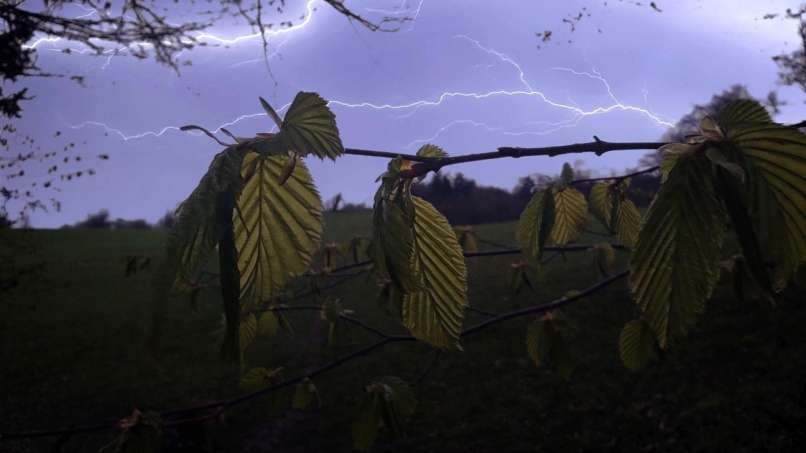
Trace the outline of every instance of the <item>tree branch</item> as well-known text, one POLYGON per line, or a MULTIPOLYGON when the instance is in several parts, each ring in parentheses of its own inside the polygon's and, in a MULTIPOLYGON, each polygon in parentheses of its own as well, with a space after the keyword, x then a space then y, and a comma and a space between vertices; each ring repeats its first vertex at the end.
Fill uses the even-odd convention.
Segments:
MULTIPOLYGON (((300 383, 306 378, 311 379, 392 343, 412 342, 417 341, 412 335, 385 336, 385 337, 360 349, 342 356, 310 372, 278 383, 257 391, 245 394, 237 398, 222 400, 188 408, 171 410, 161 412, 161 417, 171 423, 175 424, 180 422, 177 418, 213 410, 224 410, 237 406, 278 390, 300 383)), ((548 312, 572 303, 603 289, 615 282, 626 277, 629 272, 624 271, 620 273, 603 280, 573 296, 560 298, 548 303, 524 308, 503 313, 464 330, 459 336, 463 338, 476 334, 489 327, 507 320, 548 312)), ((44 430, 9 433, 0 433, 0 442, 4 441, 59 436, 67 434, 107 431, 114 429, 119 425, 117 421, 81 426, 76 426, 51 430, 44 430)))
POLYGON ((651 173, 655 171, 659 170, 660 166, 654 166, 649 168, 618 176, 592 178, 580 179, 573 180, 570 184, 577 184, 594 182, 605 181, 613 180, 615 184, 625 179, 643 174, 651 173))
POLYGON ((559 155, 592 152, 599 156, 607 152, 623 150, 639 150, 656 149, 666 144, 665 142, 605 142, 594 136, 595 142, 590 142, 556 146, 530 148, 510 147, 500 147, 497 151, 434 159, 416 164, 409 170, 401 171, 401 177, 410 178, 423 176, 430 171, 436 171, 446 166, 464 163, 503 158, 517 158, 529 156, 547 156, 551 157, 559 155))

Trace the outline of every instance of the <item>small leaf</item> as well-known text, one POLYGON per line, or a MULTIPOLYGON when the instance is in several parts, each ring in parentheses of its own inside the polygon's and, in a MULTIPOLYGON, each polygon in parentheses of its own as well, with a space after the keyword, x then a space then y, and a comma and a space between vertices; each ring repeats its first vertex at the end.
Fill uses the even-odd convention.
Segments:
POLYGON ((367 392, 361 405, 359 410, 359 414, 352 424, 353 444, 354 448, 360 451, 365 451, 369 450, 376 440, 381 420, 380 405, 380 394, 376 392, 367 392))
POLYGON ((379 381, 387 386, 392 392, 392 396, 395 401, 399 413, 405 418, 411 417, 414 413, 416 408, 417 402, 414 392, 410 385, 405 381, 400 378, 393 376, 386 376, 379 381))
POLYGON ((418 289, 418 279, 410 263, 414 244, 414 209, 410 195, 401 193, 399 188, 392 192, 384 182, 376 193, 373 214, 373 234, 372 251, 375 267, 379 274, 392 280, 397 287, 404 291, 414 291, 418 289))
POLYGON ((337 323, 343 310, 341 305, 338 299, 329 298, 322 304, 321 313, 321 318, 331 323, 337 323))
POLYGON ((615 252, 612 246, 608 243, 601 243, 594 246, 594 265, 601 276, 608 277, 612 271, 612 267, 615 259, 615 252))
POLYGON ((322 159, 326 158, 334 159, 342 154, 344 150, 335 121, 335 116, 327 106, 327 103, 317 93, 299 92, 288 109, 278 135, 287 149, 302 156, 313 154, 322 159))
POLYGON ((561 246, 575 241, 581 236, 584 231, 587 220, 588 205, 584 195, 576 189, 569 187, 565 187, 554 192, 554 221, 550 237, 550 241, 555 244, 561 246))
POLYGON ((278 128, 282 128, 282 120, 275 110, 271 106, 263 97, 259 97, 260 102, 267 114, 275 123, 278 128))
POLYGON ((317 401, 319 401, 319 397, 317 388, 309 378, 306 378, 297 385, 292 400, 292 407, 299 410, 303 410, 308 408, 316 397, 317 401))
POLYGON ((476 236, 471 226, 457 226, 453 228, 458 240, 460 245, 462 249, 465 253, 473 253, 478 252, 478 245, 476 236))
POLYGON ((435 145, 429 144, 425 144, 417 151, 416 155, 421 157, 442 158, 448 157, 448 153, 441 148, 435 145))
POLYGON ((723 139, 724 135, 721 129, 714 119, 709 116, 705 116, 700 122, 699 127, 701 135, 710 140, 718 141, 723 139))
POLYGON ((562 334, 558 329, 555 323, 554 318, 551 314, 547 314, 540 319, 534 321, 528 326, 527 333, 527 349, 530 357, 537 367, 546 366, 553 368, 565 377, 570 374, 571 368, 569 361, 568 353, 562 334))
POLYGON ((280 323, 278 317, 274 312, 270 311, 265 311, 259 316, 257 324, 257 335, 262 336, 266 336, 270 337, 276 335, 280 327, 280 323))
POLYGON ((549 237, 555 221, 555 212, 554 197, 551 190, 543 190, 535 193, 520 216, 517 228, 517 240, 526 259, 538 269, 545 244, 549 237))
POLYGON ((706 155, 712 163, 724 169, 743 183, 745 182, 745 173, 741 166, 728 160, 722 152, 718 148, 711 147, 706 151, 706 155))
POLYGON ((245 351, 253 342, 258 332, 257 320, 254 314, 250 313, 241 318, 239 330, 239 341, 241 352, 245 351))
POLYGON ((570 184, 574 179, 574 172, 572 167, 567 162, 563 164, 560 177, 562 184, 566 185, 570 184))
POLYGON ((271 370, 263 367, 259 367, 257 368, 253 368, 243 375, 240 381, 240 385, 241 389, 247 392, 254 392, 262 389, 277 382, 284 367, 279 367, 271 370))
POLYGON ((656 358, 658 353, 657 348, 657 343, 651 327, 644 321, 639 319, 628 322, 620 334, 619 343, 620 356, 623 363, 627 368, 634 371, 642 368, 650 361, 656 358))

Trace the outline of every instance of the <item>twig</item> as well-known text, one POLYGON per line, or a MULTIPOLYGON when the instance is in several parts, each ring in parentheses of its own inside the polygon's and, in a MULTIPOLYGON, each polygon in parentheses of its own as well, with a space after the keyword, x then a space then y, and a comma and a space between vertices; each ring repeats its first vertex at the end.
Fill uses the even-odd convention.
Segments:
POLYGON ((618 176, 606 177, 602 177, 582 179, 573 180, 570 184, 577 184, 593 182, 613 180, 615 184, 616 183, 628 178, 643 174, 650 173, 656 171, 661 167, 657 166, 654 166, 649 168, 618 176))
MULTIPOLYGON (((396 335, 385 337, 358 350, 340 357, 310 372, 278 383, 257 391, 245 394, 239 397, 227 400, 223 400, 187 408, 170 410, 161 412, 162 419, 180 417, 219 408, 223 411, 250 401, 272 392, 297 384, 307 378, 311 379, 391 343, 412 342, 417 341, 412 335, 396 335)), ((471 327, 463 331, 459 336, 462 338, 474 335, 491 326, 507 320, 551 311, 588 296, 627 276, 629 271, 625 271, 603 280, 573 296, 561 298, 546 304, 532 306, 503 313, 471 327)), ((66 434, 96 432, 112 430, 118 426, 118 421, 56 429, 8 433, 0 433, 0 442, 4 441, 57 436, 66 434)))
POLYGON ((414 382, 415 386, 422 384, 425 379, 430 373, 436 365, 442 353, 442 349, 436 349, 435 353, 431 362, 427 365, 414 382))
POLYGON ((529 156, 555 156, 565 154, 572 154, 588 152, 592 152, 599 156, 607 152, 622 150, 637 150, 656 149, 666 144, 665 142, 629 142, 623 143, 603 141, 594 136, 595 141, 591 142, 557 146, 529 148, 509 147, 500 147, 498 151, 457 156, 430 160, 416 164, 409 170, 401 171, 401 177, 410 178, 423 176, 430 171, 436 171, 445 166, 501 158, 517 158, 529 156))

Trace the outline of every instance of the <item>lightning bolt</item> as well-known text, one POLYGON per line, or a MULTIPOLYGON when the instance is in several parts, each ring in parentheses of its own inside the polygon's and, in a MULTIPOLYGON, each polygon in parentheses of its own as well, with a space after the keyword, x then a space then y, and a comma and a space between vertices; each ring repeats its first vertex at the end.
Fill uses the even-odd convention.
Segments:
MULTIPOLYGON (((673 127, 674 125, 646 108, 622 103, 615 94, 606 78, 594 68, 592 72, 580 71, 569 68, 556 67, 551 69, 589 78, 597 81, 602 84, 613 104, 585 109, 573 103, 565 103, 552 99, 543 92, 535 89, 528 80, 522 66, 513 58, 506 54, 483 44, 478 40, 466 35, 460 34, 453 37, 468 42, 483 52, 510 66, 516 71, 518 79, 524 89, 512 90, 501 89, 484 92, 470 92, 446 91, 431 99, 422 99, 400 104, 365 102, 350 102, 342 100, 332 100, 327 104, 343 108, 402 111, 408 111, 403 117, 412 115, 422 108, 429 107, 438 107, 452 99, 469 99, 477 101, 498 97, 532 97, 552 107, 571 113, 573 118, 556 122, 538 121, 527 122, 526 125, 548 127, 541 130, 510 131, 498 126, 492 126, 476 120, 466 119, 453 120, 441 127, 428 138, 417 139, 409 143, 407 147, 433 140, 450 128, 461 125, 470 125, 506 135, 546 135, 564 128, 575 127, 585 117, 605 114, 615 111, 632 111, 643 115, 662 127, 673 127)), ((79 129, 90 126, 100 127, 126 141, 151 137, 158 138, 169 132, 180 131, 179 126, 166 126, 158 130, 139 133, 130 135, 99 121, 87 121, 69 127, 79 129)), ((254 33, 233 38, 224 38, 210 34, 203 34, 198 37, 229 45, 240 43, 258 37, 260 33, 254 33)), ((282 34, 301 29, 309 23, 312 16, 314 0, 307 2, 307 13, 304 21, 292 27, 280 30, 269 30, 266 34, 275 35, 282 34)), ((266 116, 264 112, 241 115, 215 128, 214 133, 249 119, 266 116)), ((401 13, 406 4, 404 0, 396 10, 375 10, 386 13, 401 13)), ((416 14, 422 9, 423 0, 417 5, 416 14)), ((234 65, 247 64, 257 60, 248 60, 234 65)), ((287 108, 288 103, 280 109, 287 108)))

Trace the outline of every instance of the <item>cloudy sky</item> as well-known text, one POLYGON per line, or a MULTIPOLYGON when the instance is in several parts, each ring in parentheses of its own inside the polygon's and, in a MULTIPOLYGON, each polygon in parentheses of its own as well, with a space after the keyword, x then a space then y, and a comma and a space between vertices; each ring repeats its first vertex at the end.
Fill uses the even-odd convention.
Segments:
MULTIPOLYGON (((797 42, 795 20, 761 20, 764 14, 798 6, 799 0, 657 0, 661 12, 629 2, 593 0, 385 0, 347 1, 348 6, 372 19, 395 12, 416 18, 396 33, 374 33, 349 21, 319 1, 287 0, 289 19, 310 12, 296 28, 270 37, 270 76, 262 56, 261 42, 244 23, 230 20, 218 24, 203 41, 218 45, 186 52, 181 58, 193 60, 178 75, 167 67, 125 56, 101 57, 83 54, 77 44, 43 41, 37 44, 42 69, 86 75, 85 88, 68 81, 38 80, 29 84, 37 99, 27 103, 18 130, 34 137, 42 152, 59 151, 54 157, 26 162, 25 175, 3 183, 45 199, 61 200, 61 211, 37 212, 31 217, 34 227, 55 227, 82 219, 89 213, 106 207, 114 217, 156 219, 188 195, 221 147, 206 137, 177 131, 177 125, 196 124, 212 129, 225 125, 238 135, 248 136, 271 127, 258 102, 259 95, 278 107, 288 103, 298 91, 316 91, 331 102, 345 146, 410 153, 428 141, 455 155, 493 150, 500 146, 542 146, 591 140, 592 134, 611 141, 655 141, 679 116, 735 83, 745 84, 754 96, 763 97, 774 88, 788 104, 776 120, 788 123, 806 119, 806 97, 799 89, 776 86, 776 67, 769 57, 793 49, 797 42), (588 12, 573 32, 561 21, 586 7, 588 12), (84 170, 82 177, 62 182, 58 175, 84 170), (553 29, 552 41, 544 43, 535 33, 553 29)), ((627 152, 593 155, 488 161, 452 168, 487 184, 511 189, 519 176, 535 173, 556 174, 565 160, 584 159, 587 166, 602 175, 635 165, 642 152, 627 152)), ((371 202, 376 176, 385 168, 385 160, 345 156, 336 162, 308 161, 324 200, 340 192, 351 202, 371 202)), ((92 13, 70 4, 63 13, 75 16, 92 13)), ((27 151, 19 136, 12 150, 27 151)))

